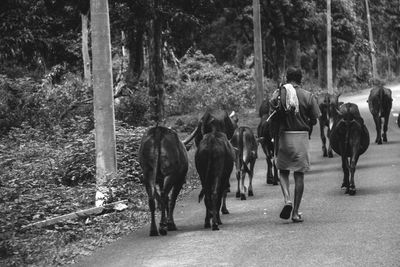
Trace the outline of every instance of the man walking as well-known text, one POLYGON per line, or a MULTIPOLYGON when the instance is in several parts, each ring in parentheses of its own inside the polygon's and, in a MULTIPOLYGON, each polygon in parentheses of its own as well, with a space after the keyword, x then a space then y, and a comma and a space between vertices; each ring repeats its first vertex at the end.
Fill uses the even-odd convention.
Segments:
POLYGON ((276 108, 278 114, 274 118, 272 123, 277 127, 275 140, 276 144, 276 165, 279 170, 280 182, 285 204, 280 214, 280 218, 284 219, 288 219, 292 216, 292 222, 304 222, 299 210, 304 188, 304 173, 309 170, 310 165, 308 152, 309 150, 309 133, 312 126, 316 124, 317 119, 321 114, 316 99, 313 94, 301 88, 300 85, 302 78, 302 74, 301 69, 292 67, 287 70, 286 83, 279 89, 275 91, 271 99, 271 105, 276 108), (292 203, 289 188, 289 177, 290 171, 293 171, 295 184, 294 195, 294 203, 292 203))

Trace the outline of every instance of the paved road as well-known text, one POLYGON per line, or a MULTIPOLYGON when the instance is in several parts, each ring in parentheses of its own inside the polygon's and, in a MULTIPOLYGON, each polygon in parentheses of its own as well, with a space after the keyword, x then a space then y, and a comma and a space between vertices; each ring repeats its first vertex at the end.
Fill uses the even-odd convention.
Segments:
MULTIPOLYGON (((355 177, 357 192, 355 196, 344 195, 340 189, 342 178, 340 158, 336 155, 333 159, 323 158, 318 129, 314 131, 311 142, 311 151, 312 170, 305 177, 305 190, 301 207, 305 221, 297 224, 278 218, 283 204, 280 186, 265 185, 265 158, 261 153, 256 165, 254 184, 255 196, 245 201, 236 200, 232 191, 227 201, 231 214, 222 216, 223 224, 220 231, 213 231, 203 228, 205 209, 204 204, 196 202, 198 190, 194 192, 186 202, 177 204, 176 213, 176 223, 179 230, 156 238, 148 236, 149 225, 98 251, 89 257, 80 259, 75 266, 400 266, 400 130, 395 123, 395 119, 392 115, 388 133, 389 143, 382 145, 371 144, 367 152, 360 158, 355 177)), ((372 120, 366 101, 369 91, 365 90, 356 95, 341 96, 341 101, 357 103, 369 129, 372 143, 376 136, 372 120)), ((394 105, 393 112, 400 111, 400 86, 392 87, 394 94, 394 105)), ((237 183, 232 179, 232 188, 237 183)))

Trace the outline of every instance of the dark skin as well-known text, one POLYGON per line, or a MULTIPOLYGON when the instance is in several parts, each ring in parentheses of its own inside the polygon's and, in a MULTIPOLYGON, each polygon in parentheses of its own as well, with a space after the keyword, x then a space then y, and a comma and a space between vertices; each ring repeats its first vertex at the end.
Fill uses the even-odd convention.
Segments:
MULTIPOLYGON (((299 208, 301 201, 304 189, 304 173, 302 172, 294 172, 295 189, 294 192, 294 199, 292 215, 292 219, 300 219, 299 212, 299 208)), ((289 177, 290 171, 288 170, 280 170, 280 183, 283 195, 284 195, 284 200, 285 204, 287 204, 291 203, 291 199, 289 187, 289 177)))
MULTIPOLYGON (((299 211, 299 207, 301 202, 304 189, 304 172, 294 171, 294 179, 295 183, 294 194, 294 203, 291 202, 291 199, 289 187, 289 178, 290 170, 285 170, 279 169, 280 179, 280 183, 282 191, 284 197, 284 201, 285 205, 292 205, 293 207, 292 214, 291 212, 293 222, 302 222, 303 220, 299 211)), ((291 79, 287 76, 288 83, 294 82, 295 83, 300 84, 301 80, 301 75, 297 75, 299 76, 295 76, 291 79)), ((314 125, 316 122, 312 121, 310 125, 314 125)))

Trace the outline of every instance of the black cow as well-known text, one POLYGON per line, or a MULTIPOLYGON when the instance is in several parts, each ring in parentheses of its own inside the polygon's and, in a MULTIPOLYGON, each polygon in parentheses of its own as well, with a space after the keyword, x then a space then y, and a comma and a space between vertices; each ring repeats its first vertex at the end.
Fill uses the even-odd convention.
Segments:
POLYGON ((382 144, 382 140, 387 143, 387 137, 388 123, 393 101, 392 96, 392 91, 389 89, 382 86, 379 86, 372 89, 369 94, 368 101, 369 109, 373 117, 375 124, 376 128, 377 136, 374 143, 382 144), (383 117, 383 133, 381 136, 382 122, 383 117))
POLYGON ((159 231, 160 235, 167 235, 167 230, 171 231, 176 229, 173 217, 173 213, 177 197, 185 181, 188 168, 188 160, 187 153, 184 146, 178 137, 177 133, 167 127, 157 126, 151 128, 144 134, 139 151, 139 160, 143 173, 142 181, 146 188, 148 196, 149 206, 151 213, 151 221, 150 236, 158 236, 157 227, 155 221, 155 200, 157 200, 162 212, 159 231), (158 184, 159 193, 156 186, 158 184), (171 194, 169 199, 170 190, 171 194))
POLYGON ((237 127, 237 120, 238 120, 237 116, 234 112, 229 117, 227 112, 223 110, 210 110, 212 109, 206 111, 199 121, 199 122, 196 128, 183 142, 187 149, 191 149, 189 143, 195 138, 195 143, 197 147, 205 134, 211 132, 211 127, 210 122, 213 121, 218 122, 215 126, 217 131, 224 132, 229 140, 232 138, 234 132, 237 127))
POLYGON ((229 186, 229 179, 233 168, 235 152, 225 133, 217 130, 220 126, 218 121, 212 120, 209 123, 211 131, 203 135, 203 137, 199 144, 195 154, 195 164, 201 180, 202 188, 199 198, 199 202, 204 194, 206 210, 205 223, 204 228, 211 228, 210 219, 212 219, 212 230, 219 230, 218 224, 222 224, 219 211, 221 207, 221 202, 225 202, 226 194, 226 190, 229 186))
POLYGON ((259 109, 260 122, 257 128, 257 132, 258 140, 266 156, 267 167, 266 180, 267 184, 278 185, 278 172, 275 164, 274 155, 274 148, 273 135, 271 127, 271 121, 267 121, 270 114, 270 105, 268 100, 264 100, 261 105, 259 109))
POLYGON ((319 106, 321 112, 321 116, 319 117, 320 133, 322 144, 323 157, 327 157, 332 158, 333 156, 330 139, 328 148, 327 150, 326 146, 326 139, 330 138, 330 134, 335 118, 338 114, 337 115, 337 111, 339 107, 343 102, 339 102, 339 98, 340 94, 334 94, 334 95, 326 93, 319 94, 317 98, 319 106), (327 133, 325 137, 325 127, 327 127, 327 133))
POLYGON ((246 200, 245 192, 246 188, 244 184, 245 177, 247 172, 249 177, 248 196, 254 196, 252 182, 254 171, 254 167, 257 157, 257 142, 252 130, 248 127, 242 126, 235 130, 233 137, 230 141, 235 149, 236 158, 235 162, 236 170, 237 186, 236 197, 242 200, 246 200))
POLYGON ((342 188, 345 188, 347 194, 354 195, 356 191, 354 180, 354 175, 358 159, 367 149, 369 145, 369 133, 361 116, 357 105, 352 103, 348 103, 341 105, 338 114, 331 132, 330 140, 332 149, 342 157, 342 167, 344 174, 342 188), (350 163, 348 160, 350 157, 350 163), (350 180, 348 179, 350 174, 350 180))

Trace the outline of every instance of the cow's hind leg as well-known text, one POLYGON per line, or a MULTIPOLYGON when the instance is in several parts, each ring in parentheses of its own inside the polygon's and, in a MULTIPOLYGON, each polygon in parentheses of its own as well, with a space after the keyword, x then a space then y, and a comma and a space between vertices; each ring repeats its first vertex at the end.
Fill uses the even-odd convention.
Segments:
MULTIPOLYGON (((245 189, 244 180, 245 182, 246 171, 244 169, 245 167, 243 166, 241 171, 240 188, 240 199, 242 200, 246 200, 245 189)), ((243 164, 245 164, 244 162, 243 164)))
POLYGON ((382 136, 383 142, 387 142, 388 141, 387 138, 388 123, 389 119, 389 115, 385 115, 384 117, 383 132, 382 136))
POLYGON ((345 194, 348 194, 349 192, 349 165, 347 157, 344 155, 342 155, 342 167, 344 175, 343 180, 343 182, 341 188, 344 189, 345 189, 345 194))
POLYGON ((324 131, 324 126, 321 124, 323 124, 320 120, 320 135, 322 143, 322 147, 323 157, 327 157, 328 155, 326 145, 326 139, 324 131))
POLYGON ((161 208, 161 218, 159 226, 159 233, 162 235, 167 235, 167 215, 169 210, 170 210, 168 206, 169 206, 168 196, 172 186, 171 179, 172 179, 171 175, 164 178, 164 183, 159 185, 161 190, 161 194, 160 198, 161 200, 160 204, 161 208))
POLYGON ((355 195, 356 193, 356 189, 354 179, 354 177, 356 166, 358 159, 358 155, 357 155, 353 157, 355 158, 351 158, 350 163, 350 176, 349 191, 349 195, 355 195))
POLYGON ((155 188, 153 184, 146 184, 146 190, 148 195, 148 199, 149 207, 151 214, 150 237, 151 236, 159 236, 155 220, 155 211, 156 207, 155 198, 156 191, 155 193, 155 188))
POLYGON ((169 203, 168 216, 167 225, 168 231, 172 231, 177 230, 177 228, 174 222, 173 215, 174 210, 176 202, 176 200, 180 192, 183 185, 182 183, 178 183, 180 184, 176 184, 172 189, 171 198, 169 203))
POLYGON ((380 119, 379 115, 374 115, 376 116, 373 116, 376 128, 376 136, 377 134, 375 141, 375 143, 380 144, 382 144, 381 129, 381 117, 380 119))
POLYGON ((204 228, 211 228, 210 220, 211 218, 212 213, 211 204, 211 198, 210 193, 206 191, 205 194, 204 202, 206 207, 206 214, 205 219, 204 228))
POLYGON ((236 167, 236 173, 237 183, 236 198, 240 198, 241 194, 240 193, 240 187, 241 173, 239 167, 236 167))
POLYGON ((255 159, 252 159, 250 163, 249 181, 248 194, 249 198, 250 196, 254 196, 253 187, 252 188, 252 183, 254 172, 255 159))

